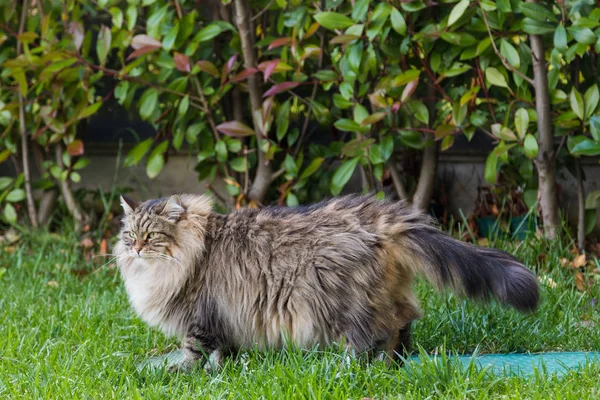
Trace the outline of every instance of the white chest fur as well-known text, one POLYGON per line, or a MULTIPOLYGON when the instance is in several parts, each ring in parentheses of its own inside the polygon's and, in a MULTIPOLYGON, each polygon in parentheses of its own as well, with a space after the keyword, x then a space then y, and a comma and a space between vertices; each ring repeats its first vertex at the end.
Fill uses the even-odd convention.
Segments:
POLYGON ((134 259, 130 264, 121 268, 121 272, 129 298, 131 304, 138 315, 150 326, 159 327, 166 335, 180 335, 184 329, 183 310, 169 310, 169 302, 181 288, 183 281, 182 268, 178 265, 171 265, 167 262, 162 261, 149 264, 143 259, 134 259))

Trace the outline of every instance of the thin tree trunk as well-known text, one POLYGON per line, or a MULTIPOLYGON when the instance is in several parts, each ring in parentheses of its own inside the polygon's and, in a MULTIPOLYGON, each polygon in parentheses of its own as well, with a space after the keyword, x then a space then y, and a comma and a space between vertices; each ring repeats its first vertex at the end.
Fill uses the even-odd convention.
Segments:
MULTIPOLYGON (((423 151, 423 158, 420 171, 417 187, 413 196, 413 208, 424 213, 428 211, 435 184, 437 168, 438 148, 438 144, 435 140, 435 136, 431 133, 425 133, 425 141, 432 141, 423 151)), ((436 92, 432 81, 428 88, 429 125, 433 126, 436 118, 435 99, 436 92)))
POLYGON ((552 119, 551 113, 544 45, 542 37, 538 35, 530 35, 530 40, 532 51, 534 79, 536 98, 539 152, 536 162, 538 173, 540 203, 542 214, 545 236, 551 239, 555 238, 559 235, 560 222, 556 182, 556 168, 554 154, 552 119))
MULTIPOLYGON (((68 180, 59 179, 59 184, 62 196, 66 206, 69 212, 74 219, 76 223, 76 229, 79 231, 83 226, 85 222, 85 217, 78 204, 75 199, 70 187, 68 180)), ((55 155, 58 166, 62 169, 64 168, 64 163, 63 165, 62 158, 63 148, 62 143, 59 142, 55 147, 55 155)))
POLYGON ((576 158, 575 163, 577 178, 577 197, 578 213, 577 236, 577 242, 579 250, 581 254, 585 253, 585 193, 584 184, 583 171, 580 158, 576 158))
MULTIPOLYGON (((18 92, 19 114, 19 124, 21 139, 23 172, 28 214, 30 222, 34 228, 38 228, 38 218, 31 185, 31 181, 29 157, 28 144, 28 136, 26 127, 24 99, 20 91, 18 92)), ((27 17, 28 7, 28 0, 23 0, 19 28, 19 34, 23 33, 27 17)), ((20 55, 22 51, 22 45, 19 40, 17 43, 17 55, 20 55)))
MULTIPOLYGON (((251 9, 248 4, 247 0, 235 0, 235 17, 236 23, 240 37, 245 68, 256 68, 257 64, 254 46, 254 33, 251 9)), ((263 202, 270 185, 272 172, 270 166, 266 164, 264 153, 262 152, 259 143, 257 144, 258 164, 257 169, 249 195, 249 198, 259 203, 263 202)), ((258 75, 255 74, 248 77, 248 87, 253 115, 255 110, 261 109, 262 105, 262 93, 258 75)), ((262 137, 261 127, 254 123, 257 140, 259 142, 262 137)))
MULTIPOLYGON (((577 234, 577 243, 580 254, 585 253, 585 199, 584 176, 580 158, 574 158, 577 182, 577 209, 578 213, 577 234)), ((576 90, 580 91, 580 58, 576 56, 571 65, 571 79, 576 90)))
POLYGON ((400 200, 409 200, 409 196, 401 176, 400 172, 395 165, 395 161, 392 156, 389 162, 390 173, 391 175, 395 190, 400 200))

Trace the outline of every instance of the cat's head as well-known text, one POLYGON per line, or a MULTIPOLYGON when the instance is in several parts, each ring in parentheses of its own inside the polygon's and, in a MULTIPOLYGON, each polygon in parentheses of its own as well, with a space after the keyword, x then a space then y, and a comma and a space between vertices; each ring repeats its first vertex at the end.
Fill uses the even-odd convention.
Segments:
POLYGON ((120 235, 120 241, 119 246, 122 257, 139 258, 150 261, 172 258, 177 245, 176 241, 178 236, 178 224, 184 216, 186 211, 179 196, 175 195, 167 198, 152 200, 141 203, 137 203, 126 197, 121 196, 121 202, 124 212, 123 226, 120 235))

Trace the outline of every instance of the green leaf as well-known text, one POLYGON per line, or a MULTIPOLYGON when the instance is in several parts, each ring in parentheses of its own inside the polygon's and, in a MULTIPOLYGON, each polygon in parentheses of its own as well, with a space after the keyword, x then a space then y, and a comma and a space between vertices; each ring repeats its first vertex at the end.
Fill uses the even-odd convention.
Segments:
POLYGON ((528 127, 529 123, 529 115, 526 109, 520 107, 515 114, 515 126, 520 138, 523 138, 527 132, 528 127))
POLYGON ((584 229, 585 235, 588 235, 593 232, 594 229, 596 225, 597 215, 597 214, 596 210, 587 210, 585 211, 584 220, 584 229))
POLYGON ((312 75, 319 80, 324 81, 336 81, 338 80, 338 76, 334 71, 330 70, 321 70, 317 72, 312 75))
POLYGON ((450 15, 448 21, 448 27, 449 27, 455 23, 460 19, 467 9, 470 3, 470 0, 461 0, 454 6, 450 13, 450 15))
POLYGON ((19 202, 25 199, 26 195, 24 190, 19 188, 16 188, 9 192, 5 199, 9 202, 16 203, 14 202, 19 202))
POLYGON ((361 124, 362 121, 369 116, 369 112, 368 111, 365 107, 360 104, 356 104, 354 108, 353 117, 354 121, 358 124, 361 124))
POLYGON ((555 26, 549 23, 537 21, 533 19, 529 18, 523 18, 523 31, 528 34, 535 35, 544 35, 554 33, 556 28, 555 26))
POLYGON ((385 161, 383 158, 381 150, 379 145, 375 144, 374 144, 370 146, 369 147, 369 159, 372 165, 375 165, 384 163, 385 161))
POLYGON ((286 201, 286 206, 291 207, 295 207, 299 205, 299 202, 295 194, 291 192, 287 194, 286 201))
POLYGON ((155 11, 150 14, 146 22, 146 33, 150 36, 158 39, 160 34, 159 33, 162 27, 162 22, 166 15, 171 4, 165 4, 163 7, 155 9, 155 11))
POLYGON ((191 144, 196 143, 198 136, 200 133, 206 126, 204 122, 196 122, 198 123, 191 124, 186 130, 186 138, 187 142, 191 144))
POLYGON ((156 178, 162 170, 165 164, 164 155, 161 153, 156 153, 151 156, 146 167, 146 172, 149 178, 152 179, 156 178))
POLYGON ((338 119, 334 124, 335 127, 341 131, 356 132, 360 130, 360 125, 356 122, 352 120, 348 119, 338 119))
POLYGON ((72 182, 77 183, 79 183, 81 181, 81 177, 79 173, 74 171, 69 175, 69 176, 72 182))
POLYGON ((153 114, 157 107, 158 101, 158 93, 157 89, 150 88, 145 91, 141 97, 139 105, 139 113, 141 118, 148 121, 153 114))
POLYGON ((148 151, 152 145, 153 140, 150 138, 139 143, 133 148, 129 152, 125 158, 124 163, 125 166, 132 166, 137 165, 148 151))
POLYGON ((76 170, 80 170, 86 167, 90 162, 90 160, 86 158, 81 158, 77 160, 73 166, 73 169, 76 170))
POLYGON ((422 101, 410 101, 408 104, 413 116, 419 121, 426 125, 430 124, 429 123, 429 112, 426 106, 422 101))
POLYGON ((485 180, 491 184, 495 184, 497 181, 497 175, 498 157, 496 152, 492 151, 487 157, 485 166, 484 173, 485 180))
POLYGON ((276 119, 276 136, 279 142, 284 138, 287 132, 289 127, 291 100, 287 100, 287 101, 283 103, 278 111, 276 119))
POLYGON ((220 23, 214 22, 201 29, 198 33, 194 38, 194 42, 203 42, 211 40, 223 32, 229 30, 233 30, 233 27, 220 23))
POLYGON ((218 140, 215 145, 215 149, 217 157, 217 161, 221 162, 221 163, 226 161, 228 157, 228 152, 226 144, 223 140, 218 140))
POLYGON ((352 101, 348 100, 338 93, 334 93, 333 98, 334 106, 342 110, 350 108, 354 103, 352 101))
POLYGON ((123 13, 120 8, 114 7, 110 7, 109 11, 112 17, 112 23, 116 28, 121 29, 123 22, 123 13))
POLYGON ((581 135, 573 137, 569 137, 568 142, 568 146, 570 153, 574 156, 596 156, 600 155, 600 143, 581 135))
POLYGON ((112 37, 110 29, 106 26, 102 25, 99 32, 96 45, 96 51, 101 65, 103 66, 105 65, 107 56, 111 46, 112 37))
POLYGON ((100 101, 88 106, 79 112, 77 119, 82 119, 90 116, 96 113, 103 103, 100 101))
POLYGON ((236 157, 229 162, 231 168, 237 172, 245 172, 247 169, 247 161, 245 157, 236 157))
POLYGON ((538 155, 539 150, 538 145, 536 138, 532 135, 531 134, 527 134, 525 135, 524 144, 524 152, 526 156, 532 159, 536 158, 538 155))
POLYGON ((360 0, 356 2, 352 12, 351 16, 354 21, 359 22, 364 20, 367 14, 369 6, 371 0, 360 0))
POLYGON ((283 165, 286 172, 293 177, 297 177, 296 176, 298 172, 298 169, 295 162, 293 158, 290 154, 286 154, 283 165))
POLYGON ((334 12, 320 12, 313 16, 315 20, 326 29, 334 30, 347 28, 355 24, 353 20, 342 14, 334 12))
POLYGON ((567 33, 561 21, 554 34, 554 47, 562 53, 564 53, 568 48, 567 33))
POLYGON ((359 161, 359 156, 354 158, 343 162, 341 166, 337 169, 333 175, 330 187, 332 194, 336 196, 340 194, 342 190, 352 176, 357 165, 359 161))
POLYGON ((540 22, 544 22, 549 21, 556 22, 557 20, 556 16, 547 8, 540 4, 523 2, 520 5, 521 12, 527 17, 536 21, 540 22))
POLYGON ((600 142, 600 116, 592 116, 589 121, 590 125, 590 132, 595 141, 600 142))
POLYGON ((518 53, 514 46, 507 41, 503 39, 501 41, 500 53, 508 60, 508 62, 517 69, 521 68, 520 67, 520 58, 518 53))
POLYGON ((165 51, 169 52, 173 47, 179 31, 179 23, 176 23, 165 36, 162 42, 162 47, 165 51))
POLYGON ((584 102, 582 97, 580 93, 573 86, 572 88, 569 97, 570 104, 573 111, 577 116, 580 120, 584 120, 585 113, 584 106, 584 102))
POLYGON ((395 8, 394 7, 391 11, 391 20, 392 28, 399 34, 403 36, 406 34, 407 28, 405 20, 403 16, 399 10, 395 8))
POLYGON ((585 201, 585 205, 584 207, 589 210, 591 209, 595 210, 599 208, 600 208, 600 190, 594 190, 596 191, 589 192, 586 197, 585 201))
POLYGON ((380 146, 381 153, 384 160, 387 161, 391 156, 393 152, 394 148, 394 141, 392 135, 388 134, 386 135, 385 135, 381 141, 380 146))
MULTIPOLYGON (((10 149, 6 149, 2 151, 0 151, 0 164, 6 160, 10 155, 11 154, 11 150, 10 149)), ((0 179, 2 179, 1 177, 0 179)), ((1 187, 0 189, 1 191, 1 187)))
POLYGON ((485 75, 486 79, 490 84, 501 87, 508 88, 509 88, 508 84, 505 77, 504 76, 499 70, 493 67, 488 67, 485 71, 485 75))
POLYGON ((592 44, 596 43, 596 37, 594 33, 590 28, 586 28, 578 27, 573 26, 568 28, 569 33, 571 34, 578 43, 585 44, 592 44))
POLYGON ((300 181, 302 181, 306 179, 316 172, 320 167, 325 159, 322 157, 318 157, 312 160, 312 161, 305 169, 302 173, 300 177, 300 181))
POLYGON ((127 30, 132 31, 135 26, 137 19, 137 7, 134 5, 129 5, 126 12, 126 20, 127 30))
POLYGON ((13 205, 9 203, 5 205, 4 212, 4 217, 7 222, 12 224, 16 223, 17 219, 17 216, 16 211, 13 205))
POLYGON ((600 98, 600 92, 596 83, 586 91, 584 95, 585 113, 585 120, 589 119, 594 113, 598 106, 600 98))
POLYGON ((189 108, 189 95, 185 95, 183 99, 181 99, 179 104, 178 107, 178 115, 182 116, 186 114, 189 108))

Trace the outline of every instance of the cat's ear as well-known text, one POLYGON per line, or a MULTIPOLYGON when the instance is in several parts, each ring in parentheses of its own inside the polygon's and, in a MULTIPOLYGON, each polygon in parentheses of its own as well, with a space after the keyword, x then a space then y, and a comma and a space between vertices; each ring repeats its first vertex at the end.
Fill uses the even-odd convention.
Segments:
POLYGON ((138 204, 132 199, 126 196, 122 195, 121 197, 120 195, 120 202, 126 216, 127 215, 132 214, 138 204))
POLYGON ((161 214, 170 222, 174 223, 178 221, 184 213, 185 209, 183 205, 179 196, 174 195, 169 198, 161 214))

